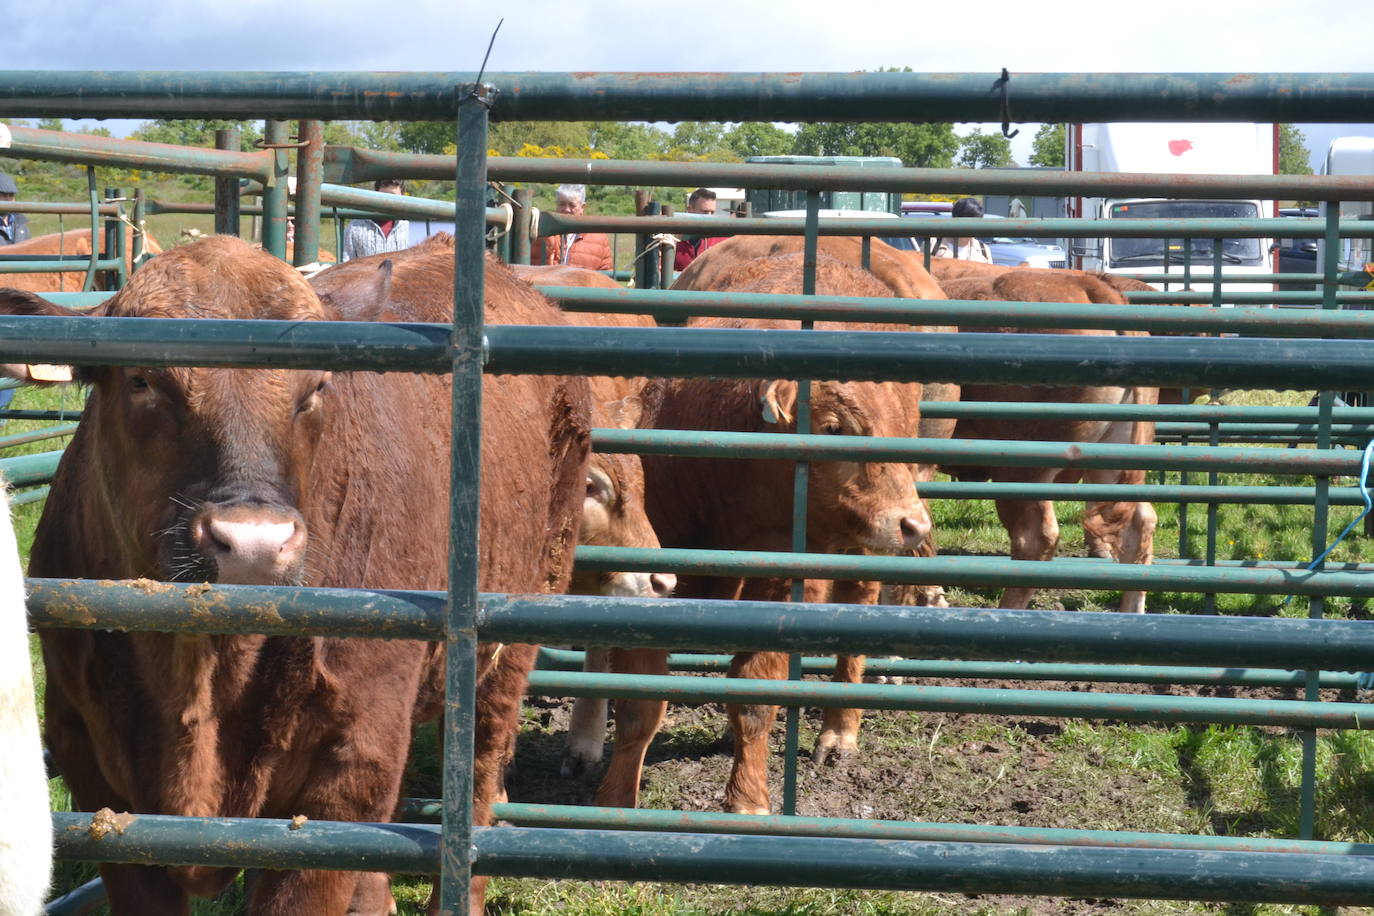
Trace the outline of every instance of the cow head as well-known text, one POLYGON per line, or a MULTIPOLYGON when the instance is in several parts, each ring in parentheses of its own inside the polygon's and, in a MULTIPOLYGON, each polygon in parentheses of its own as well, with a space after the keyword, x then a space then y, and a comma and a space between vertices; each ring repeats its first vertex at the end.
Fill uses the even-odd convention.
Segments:
MULTIPOLYGON (((614 546, 657 549, 661 544, 646 514, 644 476, 639 456, 631 454, 592 454, 589 464, 578 544, 592 546, 614 546)), ((592 572, 575 569, 570 591, 577 594, 595 594, 619 597, 668 597, 676 586, 676 576, 670 573, 614 572, 592 572)), ((632 396, 603 405, 597 416, 597 424, 610 423, 622 428, 635 428, 642 409, 638 399, 632 396)))
MULTIPOLYGON (((77 380, 91 386, 82 428, 63 461, 75 463, 59 481, 75 487, 88 524, 104 525, 113 543, 108 575, 245 584, 299 584, 305 580, 307 531, 300 509, 330 400, 329 373, 313 370, 119 367, 101 366, 76 369, 77 380)), ((217 236, 177 248, 151 261, 87 320, 115 317, 322 320, 338 318, 291 267, 234 237, 217 236)), ((79 315, 34 297, 0 296, 0 312, 79 315)))
MULTIPOLYGON (((811 465, 808 506, 808 533, 821 550, 836 552, 863 549, 885 554, 917 549, 932 531, 929 513, 918 496, 912 465, 888 462, 825 461, 811 465)), ((812 384, 810 433, 824 435, 908 437, 915 425, 908 422, 908 407, 895 384, 887 383, 846 383, 825 381, 812 384)), ((768 430, 796 432, 797 383, 787 380, 772 380, 759 383, 760 418, 768 430)))

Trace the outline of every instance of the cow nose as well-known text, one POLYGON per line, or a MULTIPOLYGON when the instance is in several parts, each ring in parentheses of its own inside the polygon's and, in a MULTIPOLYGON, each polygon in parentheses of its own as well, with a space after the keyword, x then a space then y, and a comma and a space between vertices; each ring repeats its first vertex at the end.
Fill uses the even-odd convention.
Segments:
POLYGON ((903 541, 903 546, 907 549, 915 549, 921 546, 929 535, 932 527, 929 518, 924 515, 920 516, 905 516, 900 519, 899 526, 903 541))
POLYGON ((677 581, 675 575, 671 573, 654 573, 649 576, 651 589, 654 595, 658 597, 669 597, 675 589, 677 581))
POLYGON ((227 508, 211 506, 206 508, 192 524, 191 533, 197 548, 204 556, 215 561, 218 573, 215 581, 225 584, 279 584, 296 579, 303 564, 306 535, 305 525, 297 512, 277 509, 237 506, 227 508))

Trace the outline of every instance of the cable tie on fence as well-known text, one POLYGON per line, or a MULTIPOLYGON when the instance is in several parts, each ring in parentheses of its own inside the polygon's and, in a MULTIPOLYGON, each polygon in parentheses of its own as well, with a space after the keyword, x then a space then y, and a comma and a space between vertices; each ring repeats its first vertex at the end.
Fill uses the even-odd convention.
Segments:
POLYGON ((631 265, 632 266, 645 256, 651 254, 656 247, 668 249, 675 249, 680 240, 678 237, 669 233, 658 233, 650 236, 649 245, 638 255, 632 260, 631 265))
POLYGON ((1011 78, 1008 69, 1004 67, 1001 71, 1001 77, 994 82, 992 89, 1000 89, 1000 100, 1001 128, 1003 136, 1008 139, 1013 138, 1019 134, 1019 129, 1009 132, 1011 118, 1009 108, 1009 83, 1011 78))
POLYGON ((485 54, 472 88, 465 101, 474 100, 481 104, 489 110, 492 103, 481 93, 482 79, 499 30, 504 21, 502 17, 493 31, 485 54))

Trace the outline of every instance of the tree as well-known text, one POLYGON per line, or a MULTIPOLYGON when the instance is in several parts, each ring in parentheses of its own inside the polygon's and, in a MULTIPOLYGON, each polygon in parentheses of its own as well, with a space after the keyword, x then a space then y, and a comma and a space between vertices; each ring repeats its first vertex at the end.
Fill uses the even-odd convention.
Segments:
POLYGON ((958 164, 963 167, 972 168, 994 168, 1015 166, 1012 158, 1010 140, 998 133, 985 134, 978 128, 971 133, 961 138, 958 164))
POLYGON ((183 146, 215 148, 215 131, 227 129, 238 129, 241 133, 243 147, 248 148, 261 138, 260 122, 244 120, 202 119, 158 119, 147 122, 131 136, 138 140, 183 146))
POLYGON ((794 152, 803 155, 846 156, 893 156, 901 159, 905 166, 947 168, 952 165, 960 143, 951 124, 912 124, 900 123, 878 124, 815 123, 801 125, 795 137, 794 152))
POLYGON ((610 121, 588 122, 588 137, 590 146, 610 158, 620 160, 649 160, 664 154, 671 144, 671 137, 666 131, 648 124, 610 121))
POLYGON ((1066 125, 1061 124, 1042 123, 1037 131, 1033 140, 1033 146, 1029 161, 1030 165, 1048 168, 1065 168, 1066 125))
POLYGON ((62 118, 41 118, 37 125, 38 129, 53 131, 63 131, 65 128, 62 118))
POLYGON ((1279 174, 1296 175, 1308 175, 1313 173, 1310 163, 1310 153, 1306 145, 1306 139, 1302 131, 1292 124, 1279 124, 1279 174))
POLYGON ((671 148, 695 157, 708 155, 720 149, 724 144, 724 125, 719 122, 683 122, 676 125, 671 140, 671 148))
POLYGON ((792 152, 796 139, 793 134, 771 123, 763 122, 742 122, 725 132, 723 139, 726 146, 742 159, 754 156, 786 155, 792 152))

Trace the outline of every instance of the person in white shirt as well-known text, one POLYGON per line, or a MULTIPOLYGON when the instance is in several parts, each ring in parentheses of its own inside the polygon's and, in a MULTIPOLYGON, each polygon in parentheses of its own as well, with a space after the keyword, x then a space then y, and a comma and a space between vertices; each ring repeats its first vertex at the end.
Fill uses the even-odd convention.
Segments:
MULTIPOLYGON (((932 256, 936 257, 953 258, 986 263, 992 263, 990 251, 986 243, 980 239, 967 237, 943 238, 937 240, 932 256)), ((983 206, 974 198, 964 198, 955 202, 951 210, 951 218, 982 218, 984 214, 983 206)))

